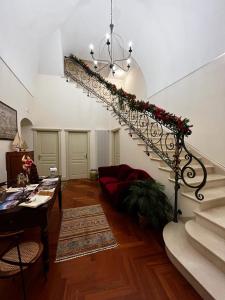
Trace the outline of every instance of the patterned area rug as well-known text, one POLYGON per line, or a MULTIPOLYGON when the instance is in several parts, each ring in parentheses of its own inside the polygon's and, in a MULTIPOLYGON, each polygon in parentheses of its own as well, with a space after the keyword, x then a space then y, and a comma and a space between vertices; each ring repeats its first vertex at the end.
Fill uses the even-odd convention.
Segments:
POLYGON ((117 243, 111 230, 101 205, 98 204, 96 205, 85 206, 81 207, 68 209, 64 209, 63 212, 62 222, 60 232, 57 249, 56 258, 56 262, 63 261, 97 252, 104 250, 113 248, 117 246, 117 243))

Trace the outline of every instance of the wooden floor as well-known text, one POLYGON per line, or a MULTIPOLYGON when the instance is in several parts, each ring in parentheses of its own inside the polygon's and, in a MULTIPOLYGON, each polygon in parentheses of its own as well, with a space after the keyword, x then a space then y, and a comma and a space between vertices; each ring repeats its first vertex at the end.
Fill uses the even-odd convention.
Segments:
MULTIPOLYGON (((116 238, 119 244, 117 248, 59 263, 54 263, 55 256, 60 225, 60 215, 56 204, 51 214, 49 230, 51 262, 47 282, 44 278, 42 268, 42 260, 30 269, 25 272, 28 297, 29 300, 102 300, 108 299, 113 300, 171 299, 191 300, 200 298, 194 290, 170 262, 165 253, 161 234, 150 229, 140 229, 139 225, 127 216, 114 210, 101 193, 100 189, 97 183, 86 180, 74 180, 66 183, 63 193, 63 208, 68 208, 101 203, 116 238)), ((21 286, 20 277, 15 280, 0 280, 0 300, 13 300, 22 299, 21 286)), ((27 233, 27 237, 39 238, 39 232, 35 229, 27 233)))

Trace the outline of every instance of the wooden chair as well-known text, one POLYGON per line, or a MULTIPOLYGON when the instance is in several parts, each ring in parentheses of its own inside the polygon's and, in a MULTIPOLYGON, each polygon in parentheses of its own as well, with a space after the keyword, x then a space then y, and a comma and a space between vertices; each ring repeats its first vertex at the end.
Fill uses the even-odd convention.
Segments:
POLYGON ((0 233, 0 240, 6 240, 5 249, 0 252, 0 278, 8 278, 13 277, 19 274, 21 275, 22 284, 23 292, 23 296, 24 300, 26 299, 26 293, 24 277, 24 270, 26 269, 37 261, 41 255, 43 250, 43 245, 40 243, 34 241, 30 241, 20 242, 20 238, 23 231, 18 231, 16 232, 0 233))

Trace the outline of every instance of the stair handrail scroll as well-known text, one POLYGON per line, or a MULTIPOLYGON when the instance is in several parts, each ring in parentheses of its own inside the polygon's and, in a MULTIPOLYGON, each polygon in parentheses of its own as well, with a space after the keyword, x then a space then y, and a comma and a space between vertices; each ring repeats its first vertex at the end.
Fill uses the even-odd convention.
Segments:
POLYGON ((197 200, 203 200, 204 197, 200 190, 205 186, 207 179, 207 171, 202 161, 188 149, 183 139, 191 134, 191 126, 188 119, 182 119, 150 103, 136 100, 136 96, 127 93, 121 89, 117 89, 115 85, 107 81, 100 75, 92 70, 81 60, 72 55, 64 58, 64 72, 66 77, 75 82, 86 90, 89 96, 93 96, 99 99, 106 105, 107 109, 112 111, 114 115, 118 118, 120 124, 125 124, 129 129, 130 136, 135 135, 143 141, 145 146, 145 151, 148 156, 153 152, 167 164, 174 172, 175 189, 174 210, 173 220, 177 223, 179 214, 178 205, 178 195, 180 187, 182 183, 187 187, 194 190, 195 196, 197 200), (201 176, 197 183, 192 183, 192 181, 197 175, 198 169, 201 176))

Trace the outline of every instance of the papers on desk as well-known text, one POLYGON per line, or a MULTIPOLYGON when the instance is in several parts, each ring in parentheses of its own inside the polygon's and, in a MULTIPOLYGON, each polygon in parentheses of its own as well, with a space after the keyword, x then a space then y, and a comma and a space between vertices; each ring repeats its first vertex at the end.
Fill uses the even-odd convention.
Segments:
POLYGON ((26 186, 26 191, 31 191, 35 190, 38 186, 40 184, 31 184, 26 186))
POLYGON ((36 195, 31 198, 27 202, 23 202, 18 205, 25 207, 35 208, 41 205, 46 203, 47 202, 51 199, 51 196, 41 195, 36 194, 36 195))
POLYGON ((56 188, 53 188, 49 189, 39 190, 38 194, 41 195, 49 196, 53 197, 55 189, 56 188))
POLYGON ((18 192, 22 190, 22 188, 14 187, 16 188, 10 187, 5 191, 8 193, 13 193, 18 192))
POLYGON ((0 203, 0 210, 3 210, 12 208, 16 206, 19 202, 19 200, 18 200, 22 193, 22 191, 18 191, 10 194, 5 194, 5 195, 4 199, 0 199, 3 201, 1 202, 0 203))
POLYGON ((48 183, 52 182, 50 183, 56 182, 60 179, 57 177, 53 177, 55 178, 46 178, 41 181, 44 182, 50 182, 48 183))
MULTIPOLYGON (((5 191, 8 193, 13 193, 18 192, 23 190, 23 188, 19 187, 14 187, 16 188, 12 187, 10 187, 5 191)), ((31 185, 27 185, 25 188, 25 191, 32 191, 36 189, 39 184, 29 184, 31 185)))
POLYGON ((56 187, 58 183, 59 179, 58 177, 54 178, 49 178, 43 179, 40 185, 40 190, 48 190, 56 187))

